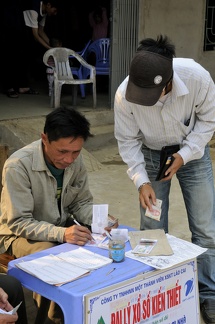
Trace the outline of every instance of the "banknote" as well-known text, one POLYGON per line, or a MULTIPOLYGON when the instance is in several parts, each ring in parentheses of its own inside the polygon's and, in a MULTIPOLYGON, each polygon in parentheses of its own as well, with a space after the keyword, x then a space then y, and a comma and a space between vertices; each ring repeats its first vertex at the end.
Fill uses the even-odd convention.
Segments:
POLYGON ((160 221, 161 212, 162 200, 158 199, 156 199, 156 204, 154 205, 152 205, 153 211, 150 211, 147 206, 145 216, 146 216, 155 220, 160 221))

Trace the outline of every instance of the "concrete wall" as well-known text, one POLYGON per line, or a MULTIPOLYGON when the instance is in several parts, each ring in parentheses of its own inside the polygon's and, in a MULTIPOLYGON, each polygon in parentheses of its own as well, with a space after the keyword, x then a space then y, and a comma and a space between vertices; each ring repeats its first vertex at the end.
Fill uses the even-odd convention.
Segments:
POLYGON ((203 52, 205 15, 205 0, 140 0, 139 32, 139 40, 148 37, 156 38, 157 34, 166 34, 176 46, 176 53, 177 57, 187 57, 195 59, 198 62, 210 72, 213 79, 215 80, 215 51, 203 52))

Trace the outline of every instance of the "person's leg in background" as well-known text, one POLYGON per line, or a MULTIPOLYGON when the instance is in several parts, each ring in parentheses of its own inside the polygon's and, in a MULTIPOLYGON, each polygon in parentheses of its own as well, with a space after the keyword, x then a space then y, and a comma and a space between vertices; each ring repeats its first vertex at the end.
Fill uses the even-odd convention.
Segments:
POLYGON ((18 320, 15 322, 18 324, 26 324, 28 323, 27 318, 25 300, 23 290, 20 282, 15 278, 9 275, 4 274, 0 274, 0 287, 6 292, 8 296, 8 300, 13 307, 15 307, 21 302, 22 302, 17 312, 18 314, 18 320))
POLYGON ((18 73, 19 77, 19 93, 22 94, 29 94, 36 95, 39 93, 31 88, 30 87, 30 79, 31 73, 30 69, 31 61, 33 60, 34 56, 32 52, 32 50, 34 47, 34 41, 31 28, 29 27, 23 26, 21 33, 22 33, 22 39, 20 40, 19 51, 18 53, 19 57, 18 73))
MULTIPOLYGON (((206 322, 215 323, 215 270, 214 266, 215 260, 215 205, 214 182, 212 166, 209 149, 208 145, 205 149, 205 154, 201 159, 192 161, 188 163, 179 170, 177 174, 182 191, 188 216, 189 225, 192 236, 192 242, 202 247, 207 248, 206 252, 202 254, 197 258, 199 287, 200 303, 206 308, 206 312, 211 314, 211 322, 208 318, 206 322)), ((205 315, 203 312, 203 318, 205 315)))

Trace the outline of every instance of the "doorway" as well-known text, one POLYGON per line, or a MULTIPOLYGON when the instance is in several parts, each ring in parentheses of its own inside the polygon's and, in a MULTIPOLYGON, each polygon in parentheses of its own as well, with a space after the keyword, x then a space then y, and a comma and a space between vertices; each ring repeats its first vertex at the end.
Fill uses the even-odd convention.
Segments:
POLYGON ((58 15, 54 17, 48 17, 46 26, 47 34, 51 37, 58 35, 62 40, 64 46, 72 49, 76 51, 81 51, 92 36, 92 29, 89 24, 89 13, 97 7, 98 5, 106 8, 107 12, 107 16, 109 20, 107 36, 111 39, 110 70, 110 76, 102 76, 97 82, 97 91, 103 91, 107 94, 109 107, 113 109, 115 93, 119 85, 128 74, 130 62, 134 54, 138 44, 139 10, 139 0, 93 0, 89 1, 85 0, 78 0, 74 1, 68 0, 61 0, 61 7, 58 15))

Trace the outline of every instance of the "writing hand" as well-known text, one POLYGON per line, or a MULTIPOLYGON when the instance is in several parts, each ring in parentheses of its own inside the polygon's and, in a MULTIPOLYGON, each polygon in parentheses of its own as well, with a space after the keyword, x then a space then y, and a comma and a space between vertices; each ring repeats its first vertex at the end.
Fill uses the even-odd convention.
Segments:
POLYGON ((70 243, 73 244, 81 245, 81 246, 86 244, 87 242, 92 240, 92 238, 90 230, 84 226, 74 225, 67 228, 66 229, 64 235, 64 242, 70 243))

